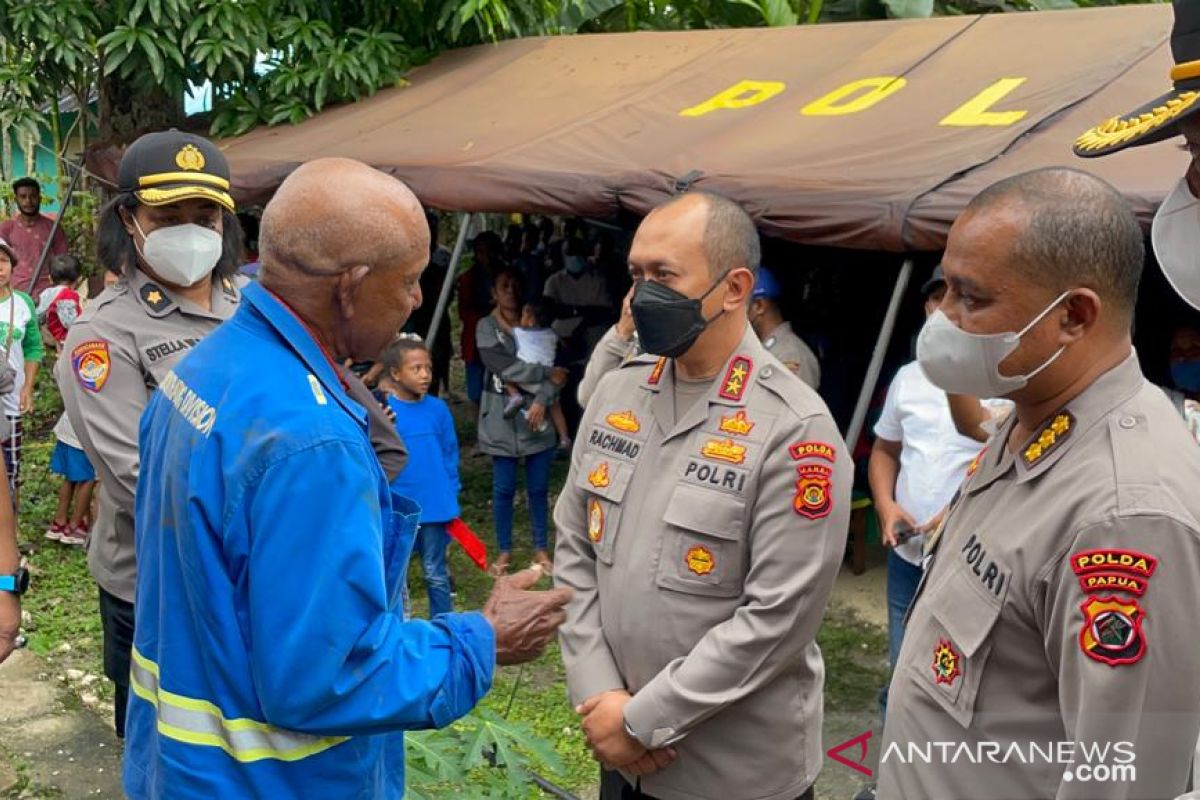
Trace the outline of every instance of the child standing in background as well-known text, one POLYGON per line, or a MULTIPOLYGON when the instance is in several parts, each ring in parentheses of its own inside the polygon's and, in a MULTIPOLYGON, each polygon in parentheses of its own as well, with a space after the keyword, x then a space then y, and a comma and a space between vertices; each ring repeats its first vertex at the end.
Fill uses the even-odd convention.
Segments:
MULTIPOLYGON (((58 495, 58 505, 53 521, 44 536, 48 539, 70 545, 85 545, 90 530, 89 517, 96 474, 64 412, 54 427, 56 442, 50 461, 50 470, 64 479, 58 495)), ((60 255, 51 260, 50 273, 54 285, 43 291, 39 298, 37 316, 49 334, 49 339, 57 351, 65 339, 69 328, 82 312, 82 305, 76 289, 80 275, 79 261, 70 255, 60 255)))
POLYGON ((433 372, 431 355, 418 335, 402 333, 380 356, 385 378, 378 385, 388 393, 388 404, 395 415, 395 424, 408 450, 408 463, 391 485, 394 491, 416 502, 421 509, 415 548, 420 555, 430 604, 430 617, 452 611, 451 587, 446 555, 449 538, 445 525, 459 516, 458 442, 452 417, 447 404, 439 398, 427 395, 433 372))
POLYGON ((78 317, 82 311, 81 299, 76 289, 80 279, 80 262, 73 256, 65 254, 53 257, 50 264, 50 275, 53 285, 43 290, 39 297, 36 311, 39 321, 45 328, 44 341, 52 342, 56 352, 66 336, 67 329, 78 317))

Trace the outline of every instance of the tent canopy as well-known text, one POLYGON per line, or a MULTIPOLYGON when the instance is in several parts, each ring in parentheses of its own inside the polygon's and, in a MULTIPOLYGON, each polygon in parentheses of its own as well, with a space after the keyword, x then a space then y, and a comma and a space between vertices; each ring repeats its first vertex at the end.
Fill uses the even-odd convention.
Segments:
POLYGON ((761 29, 572 36, 526 39, 453 51, 413 73, 409 86, 382 91, 366 101, 330 109, 295 127, 262 128, 222 143, 233 167, 235 195, 243 202, 263 202, 297 164, 321 156, 351 156, 405 179, 425 203, 442 209, 612 216, 623 209, 641 214, 675 192, 678 181, 731 196, 748 207, 764 233, 803 243, 894 251, 939 250, 953 220, 973 195, 996 179, 1040 166, 1067 165, 1093 171, 1123 190, 1144 222, 1187 166, 1189 156, 1167 142, 1092 161, 1079 160, 1070 152, 1073 139, 1103 118, 1135 108, 1169 88, 1171 8, 1166 4, 761 29))

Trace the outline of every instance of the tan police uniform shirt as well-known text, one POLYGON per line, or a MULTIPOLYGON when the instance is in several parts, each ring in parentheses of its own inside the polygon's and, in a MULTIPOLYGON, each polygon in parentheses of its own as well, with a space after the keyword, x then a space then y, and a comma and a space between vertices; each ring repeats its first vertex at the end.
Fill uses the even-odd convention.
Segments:
POLYGON ((641 778, 642 791, 661 800, 792 800, 813 784, 820 767, 824 664, 814 639, 844 554, 853 463, 821 398, 771 359, 750 328, 708 391, 675 422, 674 362, 641 355, 603 378, 582 419, 568 479, 554 511, 558 535, 554 572, 556 584, 576 590, 560 637, 573 702, 621 687, 634 694, 625 711, 626 721, 647 748, 675 744, 680 758, 661 772, 641 778))
POLYGON ((132 604, 136 574, 133 507, 139 466, 138 438, 140 418, 149 398, 166 373, 196 344, 236 310, 241 299, 236 278, 215 280, 209 312, 161 287, 139 270, 95 298, 71 327, 55 370, 68 417, 101 481, 98 512, 88 547, 88 566, 94 578, 105 591, 132 604))
POLYGON ((1144 379, 1134 354, 1070 402, 1014 453, 1004 445, 1016 421, 1012 414, 967 473, 969 477, 928 549, 926 574, 910 616, 889 695, 878 791, 879 799, 964 800, 978 798, 1172 798, 1186 790, 1200 721, 1200 647, 1195 638, 1200 610, 1200 452, 1164 394, 1144 379))
POLYGON ((793 330, 790 322, 784 322, 772 331, 763 342, 766 349, 810 387, 815 390, 819 388, 820 378, 820 367, 818 359, 807 345, 793 330))

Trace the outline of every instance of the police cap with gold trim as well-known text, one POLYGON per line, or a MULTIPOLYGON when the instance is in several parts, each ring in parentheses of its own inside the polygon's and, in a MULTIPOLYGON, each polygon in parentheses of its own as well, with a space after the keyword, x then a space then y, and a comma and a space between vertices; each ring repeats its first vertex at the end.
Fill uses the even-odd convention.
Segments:
POLYGON ((1195 0, 1173 0, 1174 23, 1171 35, 1171 47, 1175 65, 1169 74, 1174 86, 1169 92, 1123 116, 1112 117, 1086 132, 1076 140, 1073 150, 1076 155, 1087 158, 1107 155, 1128 148, 1157 142, 1180 135, 1178 122, 1200 110, 1200 3, 1195 0))
POLYGON ((147 205, 159 206, 187 199, 207 199, 219 204, 230 212, 235 212, 235 204, 230 194, 230 174, 227 161, 219 149, 206 138, 173 129, 143 135, 130 145, 122 157, 118 172, 119 189, 123 192, 133 192, 139 201, 147 205))

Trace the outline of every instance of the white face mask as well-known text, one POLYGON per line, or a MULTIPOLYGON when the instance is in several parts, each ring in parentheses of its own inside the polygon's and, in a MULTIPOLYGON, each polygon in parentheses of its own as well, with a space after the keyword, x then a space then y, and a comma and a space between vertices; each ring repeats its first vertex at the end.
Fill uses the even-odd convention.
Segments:
POLYGON ((1156 258, 1167 280, 1179 295, 1194 308, 1200 309, 1200 202, 1192 195, 1185 178, 1180 180, 1157 211, 1152 224, 1151 241, 1156 258))
POLYGON ((922 329, 917 341, 917 360, 930 382, 947 392, 985 398, 1002 397, 1026 386, 1029 380, 1054 362, 1066 348, 1062 347, 1037 369, 1025 375, 1001 375, 998 365, 1019 346, 1020 339, 1068 296, 1068 291, 1062 293, 1021 331, 990 334, 974 334, 963 331, 949 320, 940 309, 933 312, 922 329))
POLYGON ((191 223, 154 229, 148 236, 143 232, 134 216, 134 225, 145 241, 141 254, 146 263, 160 279, 179 288, 192 286, 211 273, 220 259, 223 248, 222 236, 213 230, 191 223))

